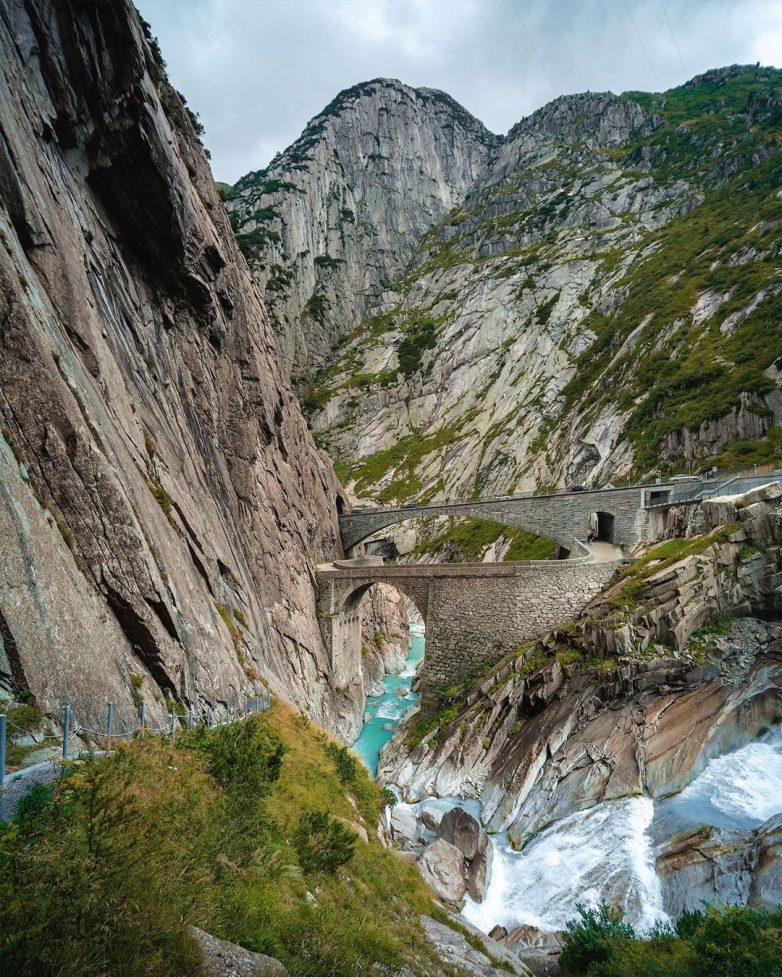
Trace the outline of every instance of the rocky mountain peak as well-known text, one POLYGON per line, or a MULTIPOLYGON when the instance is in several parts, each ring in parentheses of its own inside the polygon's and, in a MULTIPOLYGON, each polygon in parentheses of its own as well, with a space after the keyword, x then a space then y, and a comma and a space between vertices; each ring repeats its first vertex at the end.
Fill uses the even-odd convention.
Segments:
POLYGON ((488 163, 499 140, 452 98, 434 89, 416 89, 395 80, 375 79, 344 90, 307 124, 301 136, 265 169, 242 178, 232 190, 227 202, 237 235, 255 278, 263 290, 285 362, 296 379, 304 380, 324 361, 334 343, 357 327, 387 286, 402 273, 422 236, 462 201, 488 163))
POLYGON ((643 478, 697 459, 731 466, 774 459, 781 411, 778 332, 779 166, 778 128, 782 115, 782 71, 739 67, 717 70, 667 93, 586 93, 558 98, 512 128, 461 203, 423 237, 402 276, 384 292, 382 306, 335 352, 306 399, 311 425, 358 496, 402 503, 414 495, 450 498, 568 483, 605 482, 632 472, 643 478))
POLYGON ((642 129, 648 130, 653 127, 653 121, 640 105, 629 97, 616 95, 610 92, 586 93, 560 96, 523 119, 510 130, 506 138, 506 144, 511 144, 527 137, 560 140, 568 142, 582 142, 591 148, 622 145, 642 129))

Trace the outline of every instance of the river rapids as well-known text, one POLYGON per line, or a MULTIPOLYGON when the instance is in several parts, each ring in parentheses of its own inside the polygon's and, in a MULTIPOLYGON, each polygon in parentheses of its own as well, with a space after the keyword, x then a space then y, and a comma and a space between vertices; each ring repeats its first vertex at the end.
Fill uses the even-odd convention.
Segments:
MULTIPOLYGON (((603 900, 622 905, 627 920, 641 933, 648 933, 658 924, 670 921, 663 907, 661 880, 656 872, 654 839, 700 824, 729 829, 752 829, 782 811, 782 729, 775 727, 753 743, 709 761, 702 773, 677 795, 657 801, 643 795, 602 803, 554 822, 518 852, 511 847, 506 834, 491 835, 494 852, 492 876, 484 898, 479 904, 468 897, 462 911, 467 920, 486 932, 499 923, 508 930, 520 925, 531 925, 545 932, 560 930, 577 915, 577 905, 596 906, 603 900)), ((418 700, 410 685, 424 653, 423 629, 413 624, 410 652, 403 673, 385 678, 385 693, 367 700, 365 724, 354 747, 374 777, 380 751, 402 719, 418 700)), ((474 801, 430 798, 408 806, 415 809, 427 804, 442 809, 459 805, 479 816, 479 805, 474 801)))

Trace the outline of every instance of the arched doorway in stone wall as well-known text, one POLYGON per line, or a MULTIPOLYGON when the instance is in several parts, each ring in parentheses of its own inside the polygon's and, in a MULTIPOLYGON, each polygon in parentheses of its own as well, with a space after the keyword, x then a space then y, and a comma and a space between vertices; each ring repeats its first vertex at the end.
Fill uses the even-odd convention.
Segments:
POLYGON ((604 511, 596 511, 591 514, 590 519, 590 526, 595 539, 613 544, 614 540, 614 515, 604 511))

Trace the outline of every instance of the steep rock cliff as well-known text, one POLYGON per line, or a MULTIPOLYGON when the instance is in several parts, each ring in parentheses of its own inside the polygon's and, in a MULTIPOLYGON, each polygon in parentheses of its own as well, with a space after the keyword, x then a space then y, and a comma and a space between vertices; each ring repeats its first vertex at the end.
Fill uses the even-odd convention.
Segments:
MULTIPOLYGON (((303 400, 317 437, 336 461, 343 480, 360 496, 388 501, 510 491, 571 482, 601 484, 623 475, 645 475, 691 462, 728 467, 779 459, 782 412, 779 258, 782 72, 737 66, 713 71, 664 94, 589 94, 561 97, 528 117, 494 145, 487 164, 458 205, 421 237, 403 273, 369 308, 363 322, 335 347, 303 400)), ((282 157, 276 177, 287 178, 282 157)))
MULTIPOLYGON (((326 458, 316 449, 278 363, 275 339, 217 194, 192 119, 165 76, 157 46, 150 43, 131 3, 9 2, 0 5, 0 188, 0 346, 0 672, 5 688, 29 691, 44 713, 71 702, 85 725, 114 701, 120 723, 134 717, 136 701, 145 700, 151 720, 162 718, 168 695, 191 707, 220 706, 267 685, 333 727, 337 710, 315 612, 314 561, 339 553, 336 507, 339 488, 326 458)), ((354 720, 362 698, 357 690, 351 703, 340 705, 354 720)))
POLYGON ((338 341, 360 324, 368 309, 380 302, 387 285, 401 275, 422 236, 464 198, 486 163, 497 138, 445 93, 425 88, 415 89, 394 80, 376 79, 342 92, 307 125, 299 139, 262 171, 246 175, 231 190, 227 201, 239 242, 261 289, 278 336, 285 366, 305 385, 338 341))

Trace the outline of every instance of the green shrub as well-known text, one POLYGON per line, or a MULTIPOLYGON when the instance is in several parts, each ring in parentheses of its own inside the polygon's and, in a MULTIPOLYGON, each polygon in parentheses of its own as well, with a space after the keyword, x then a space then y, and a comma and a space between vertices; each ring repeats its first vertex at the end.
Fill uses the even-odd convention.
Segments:
POLYGON ((243 824, 241 835, 231 839, 231 851, 236 858, 247 859, 253 852, 257 836, 263 832, 267 822, 262 802, 269 794, 274 783, 279 779, 284 755, 284 746, 276 734, 261 717, 251 716, 242 722, 209 729, 200 727, 184 735, 181 746, 196 750, 206 757, 208 771, 224 789, 226 802, 225 822, 232 821, 243 824))
POLYGON ((191 925, 281 960, 292 976, 347 977, 374 972, 432 974, 443 969, 422 930, 419 915, 436 911, 430 893, 414 867, 402 863, 369 831, 369 843, 357 843, 348 867, 336 873, 354 839, 342 822, 360 820, 370 829, 387 798, 359 764, 349 798, 327 752, 328 736, 280 702, 267 713, 217 730, 182 730, 175 743, 151 735, 120 747, 110 756, 74 762, 70 774, 54 783, 50 804, 42 792, 31 795, 12 824, 0 827, 0 974, 32 977, 200 977, 198 956, 188 934, 191 925), (306 896, 313 886, 304 875, 294 837, 301 832, 302 812, 326 811, 325 829, 304 840, 318 864, 316 906, 306 896))
MULTIPOLYGON (((36 708, 32 705, 28 703, 21 703, 10 708, 7 712, 7 718, 8 722, 27 732, 36 732, 41 729, 42 717, 36 708)), ((20 735, 17 730, 12 728, 9 732, 10 736, 20 735)))
POLYGON ((300 820, 293 839, 302 868, 305 873, 322 872, 333 873, 342 865, 348 862, 353 856, 356 838, 355 834, 341 822, 330 816, 327 811, 317 811, 313 810, 305 813, 300 820))
POLYGON ((40 826, 46 813, 51 805, 53 790, 53 784, 34 783, 30 786, 18 804, 14 820, 22 833, 33 834, 40 826))
POLYGON ((622 921, 621 912, 603 905, 597 910, 579 909, 580 919, 568 924, 560 961, 563 973, 569 977, 780 977, 782 973, 782 909, 766 910, 734 906, 708 906, 703 912, 684 912, 673 929, 659 925, 646 940, 638 938, 633 929, 622 921))
POLYGON ((406 377, 410 377, 420 369, 423 354, 425 350, 435 348, 436 342, 435 323, 431 320, 425 320, 409 331, 402 340, 398 348, 398 360, 400 370, 406 377))
POLYGON ((603 903, 598 909, 588 909, 582 906, 577 907, 579 919, 567 923, 560 964, 565 974, 580 975, 593 972, 593 965, 608 962, 625 945, 636 937, 631 926, 623 922, 622 912, 603 903))
MULTIPOLYGON (((3 972, 20 977, 103 977, 107 975, 169 977, 197 974, 199 954, 182 920, 193 917, 193 905, 205 892, 204 879, 189 859, 179 858, 175 875, 170 868, 181 843, 177 837, 152 820, 141 818, 139 802, 126 792, 128 767, 87 759, 59 786, 50 805, 40 792, 28 796, 15 821, 0 834, 0 956, 3 972)), ((169 800, 173 807, 187 802, 181 797, 169 800)))
POLYGON ((345 786, 353 784, 356 779, 358 771, 358 763, 356 757, 345 747, 333 742, 329 742, 326 747, 326 753, 334 762, 339 779, 345 786))

